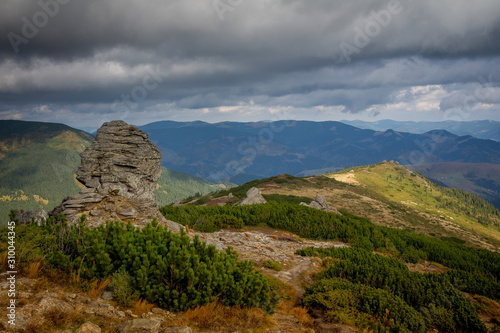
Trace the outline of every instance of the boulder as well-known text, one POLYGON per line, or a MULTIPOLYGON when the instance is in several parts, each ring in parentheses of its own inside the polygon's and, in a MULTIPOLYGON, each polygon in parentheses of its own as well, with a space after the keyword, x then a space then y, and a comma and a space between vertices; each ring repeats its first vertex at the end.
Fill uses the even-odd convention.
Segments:
POLYGON ((161 174, 161 153, 157 147, 149 141, 147 134, 137 128, 122 121, 112 121, 102 125, 95 137, 92 144, 81 153, 81 165, 76 174, 76 178, 84 187, 80 192, 64 199, 62 203, 50 213, 54 216, 65 215, 69 224, 79 222, 81 216, 85 214, 87 226, 94 227, 103 224, 108 220, 130 221, 134 226, 142 226, 155 219, 162 225, 168 225, 174 231, 180 230, 176 224, 165 220, 158 210, 154 195, 157 182, 161 174))
POLYGON ((319 210, 336 213, 336 214, 343 215, 334 207, 333 207, 327 203, 326 198, 327 197, 320 195, 315 196, 315 200, 308 204, 303 202, 299 204, 305 206, 319 210))
POLYGON ((246 196, 246 197, 239 201, 234 205, 239 206, 241 206, 258 204, 262 204, 266 203, 266 201, 263 197, 260 190, 258 188, 252 187, 247 191, 246 196))
POLYGON ((91 322, 86 322, 80 326, 76 331, 76 333, 101 333, 101 329, 98 325, 94 324, 91 322))

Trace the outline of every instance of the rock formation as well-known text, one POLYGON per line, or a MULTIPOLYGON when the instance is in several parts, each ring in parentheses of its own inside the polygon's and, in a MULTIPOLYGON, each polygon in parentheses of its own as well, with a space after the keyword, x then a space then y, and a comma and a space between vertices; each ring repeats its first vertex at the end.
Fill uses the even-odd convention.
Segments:
POLYGON ((84 186, 78 194, 72 195, 63 200, 62 204, 54 209, 51 214, 58 217, 61 213, 65 215, 69 223, 76 223, 84 213, 87 217, 87 225, 96 226, 104 223, 108 220, 130 221, 135 225, 143 225, 155 218, 163 225, 166 221, 157 209, 157 204, 154 199, 154 192, 161 173, 161 153, 157 147, 148 140, 148 135, 137 128, 122 121, 113 121, 103 124, 98 131, 92 144, 81 153, 81 165, 76 174, 76 179, 84 186))
POLYGON ((48 212, 41 208, 37 210, 30 210, 22 212, 21 210, 15 210, 15 218, 19 220, 18 223, 21 224, 26 224, 34 222, 40 225, 41 222, 46 220, 48 217, 48 212))
POLYGON ((262 197, 261 192, 258 188, 252 187, 247 191, 246 196, 246 197, 236 203, 235 206, 243 206, 248 205, 261 204, 266 203, 266 200, 262 197))
POLYGON ((317 195, 314 201, 313 201, 309 204, 302 202, 299 204, 312 208, 329 212, 333 212, 342 215, 342 214, 338 212, 338 210, 330 205, 326 202, 326 198, 325 196, 317 195))

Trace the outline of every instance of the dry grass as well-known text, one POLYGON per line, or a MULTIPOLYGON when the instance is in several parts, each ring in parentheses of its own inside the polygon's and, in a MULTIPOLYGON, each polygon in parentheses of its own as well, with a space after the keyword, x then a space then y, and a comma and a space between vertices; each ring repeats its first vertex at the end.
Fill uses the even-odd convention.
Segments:
POLYGON ((56 308, 51 310, 45 314, 45 317, 49 323, 54 327, 67 327, 72 326, 75 324, 82 324, 84 319, 81 314, 81 307, 77 307, 73 312, 64 312, 56 308))
POLYGON ((145 300, 141 298, 134 303, 133 308, 133 313, 137 315, 140 315, 144 313, 148 313, 151 309, 155 307, 155 305, 150 303, 145 300))
POLYGON ((104 290, 109 284, 112 280, 109 278, 108 278, 100 280, 98 279, 92 282, 90 291, 88 293, 89 297, 94 298, 100 297, 102 294, 104 290))
POLYGON ((0 267, 2 271, 3 271, 7 270, 8 256, 8 251, 3 251, 5 252, 0 253, 0 267))
POLYGON ((28 264, 27 271, 28 277, 31 278, 37 278, 40 274, 43 267, 42 268, 43 263, 43 259, 41 259, 36 262, 32 262, 28 264))
POLYGON ((270 316, 265 314, 265 312, 258 308, 251 308, 231 307, 225 306, 217 302, 213 302, 204 306, 199 306, 194 309, 189 310, 185 312, 175 325, 182 324, 187 324, 195 326, 202 329, 217 329, 224 328, 229 331, 248 330, 264 330, 272 327, 276 325, 276 321, 270 316))
POLYGON ((51 284, 48 278, 44 276, 39 276, 36 281, 33 285, 31 289, 31 292, 35 294, 49 289, 51 284))
POLYGON ((70 280, 72 284, 76 285, 80 285, 81 280, 80 276, 81 270, 82 265, 86 255, 82 258, 78 269, 76 272, 72 270, 70 273, 70 280))
POLYGON ((486 314, 495 318, 499 318, 500 320, 500 304, 497 302, 493 300, 483 296, 477 295, 475 295, 474 298, 483 308, 482 313, 486 314))
POLYGON ((314 320, 308 313, 307 309, 300 307, 295 307, 291 310, 291 314, 296 317, 299 322, 304 325, 309 327, 313 327, 314 325, 314 320))

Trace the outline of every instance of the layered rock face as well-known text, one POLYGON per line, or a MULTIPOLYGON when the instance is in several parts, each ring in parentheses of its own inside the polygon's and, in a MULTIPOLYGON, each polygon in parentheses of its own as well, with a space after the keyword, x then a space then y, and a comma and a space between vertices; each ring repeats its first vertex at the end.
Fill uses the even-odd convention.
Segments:
POLYGON ((114 121, 104 124, 98 131, 93 143, 81 154, 82 164, 77 173, 77 179, 88 188, 93 188, 102 193, 117 192, 121 197, 148 200, 154 200, 154 191, 158 180, 161 174, 161 159, 162 155, 158 148, 148 140, 148 135, 135 127, 121 121, 114 121))
POLYGON ((87 222, 91 227, 104 223, 108 220, 130 221, 136 225, 143 225, 155 218, 162 224, 166 222, 159 212, 154 197, 154 192, 161 173, 161 153, 157 147, 148 140, 148 135, 137 128, 122 121, 114 121, 103 124, 98 131, 93 143, 81 154, 81 165, 77 172, 76 177, 84 187, 79 193, 65 198, 61 205, 55 208, 51 215, 58 216, 61 212, 65 215, 69 223, 76 223, 84 213, 87 217, 87 222))

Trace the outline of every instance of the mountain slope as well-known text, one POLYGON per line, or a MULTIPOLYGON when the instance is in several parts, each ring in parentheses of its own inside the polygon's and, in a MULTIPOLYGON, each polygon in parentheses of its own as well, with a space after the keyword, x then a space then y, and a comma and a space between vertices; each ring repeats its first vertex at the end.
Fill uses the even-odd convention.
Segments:
MULTIPOLYGON (((253 186, 258 187, 266 198, 298 203, 292 197, 300 197, 301 201, 311 200, 317 195, 324 195, 331 205, 342 211, 368 218, 377 225, 403 229, 436 237, 460 239, 470 245, 496 251, 500 250, 500 212, 484 200, 470 193, 438 186, 419 174, 395 162, 383 162, 376 165, 354 168, 331 174, 301 178, 284 175, 251 182, 210 196, 215 205, 222 201, 221 196, 231 193, 236 197, 231 202, 243 197, 247 190, 253 186)), ((198 201, 211 206, 211 200, 206 199, 198 201)))
POLYGON ((239 177, 246 182, 251 174, 255 178, 261 178, 283 173, 296 175, 309 173, 313 170, 323 169, 338 170, 355 165, 364 165, 377 163, 383 160, 395 160, 405 164, 414 164, 448 162, 481 163, 500 164, 500 142, 478 139, 468 136, 460 137, 445 131, 433 131, 423 134, 402 133, 391 130, 380 132, 359 129, 339 122, 282 121, 278 122, 237 123, 231 122, 211 124, 201 122, 179 123, 170 121, 148 124, 140 128, 150 134, 150 138, 160 149, 163 153, 162 165, 168 168, 185 172, 210 180, 220 181, 239 177))
POLYGON ((488 120, 463 122, 453 121, 431 122, 396 121, 392 120, 383 120, 371 122, 367 122, 358 120, 352 121, 342 121, 343 123, 360 128, 378 131, 385 131, 389 129, 401 132, 407 132, 417 134, 422 134, 435 129, 442 129, 460 136, 465 136, 470 135, 482 139, 500 141, 500 122, 488 120))
POLYGON ((10 209, 32 209, 41 208, 50 209, 57 205, 65 196, 77 192, 79 188, 74 178, 74 174, 80 161, 79 153, 91 144, 92 136, 85 132, 74 129, 62 124, 44 123, 17 121, 0 121, 0 186, 0 222, 6 222, 7 216, 10 209))
MULTIPOLYGON (((20 209, 24 210, 42 208, 46 210, 51 210, 67 196, 78 192, 81 185, 75 180, 75 173, 80 163, 80 153, 91 144, 93 137, 89 134, 61 124, 15 121, 0 121, 0 225, 7 222, 8 214, 11 209, 20 209)), ((232 185, 230 184, 214 184, 196 177, 162 168, 162 175, 159 181, 155 196, 161 206, 199 193, 204 194, 232 185)))
POLYGON ((443 163, 416 165, 411 166, 412 169, 420 173, 430 179, 445 186, 459 189, 474 193, 487 200, 500 210, 500 165, 486 164, 454 163, 443 163))

